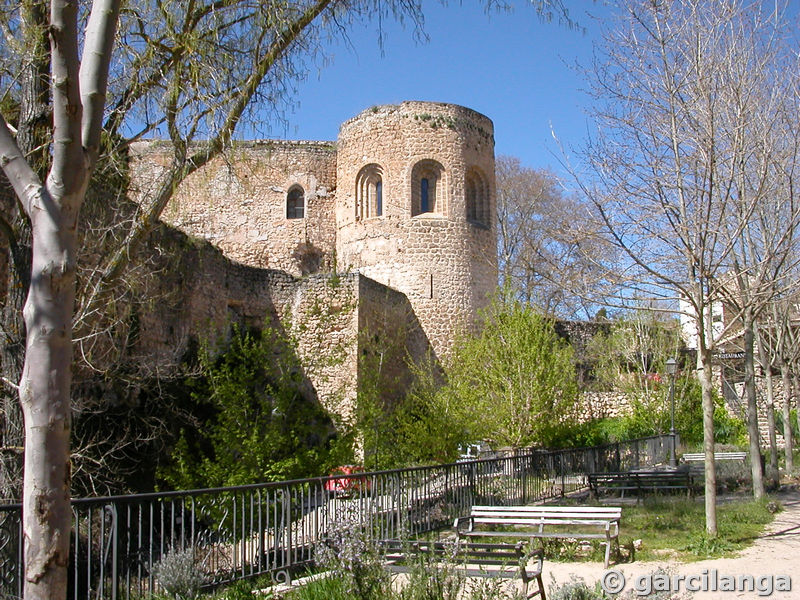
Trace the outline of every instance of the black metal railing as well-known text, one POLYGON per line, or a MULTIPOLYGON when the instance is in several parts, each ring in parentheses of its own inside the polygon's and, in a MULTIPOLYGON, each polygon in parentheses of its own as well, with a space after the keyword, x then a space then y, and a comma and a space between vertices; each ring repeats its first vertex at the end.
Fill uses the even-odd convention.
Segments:
MULTIPOLYGON (((154 574, 159 562, 171 552, 191 551, 208 587, 268 573, 280 582, 312 562, 315 545, 343 521, 355 521, 377 538, 411 536, 448 525, 476 504, 524 504, 545 500, 585 488, 589 472, 626 470, 666 463, 669 455, 669 436, 657 436, 598 447, 550 451, 532 450, 508 456, 440 465, 225 488, 168 492, 73 500, 73 523, 68 597, 75 600, 126 599, 147 597, 158 590, 154 574)), ((0 597, 22 596, 21 505, 0 506, 0 597)))

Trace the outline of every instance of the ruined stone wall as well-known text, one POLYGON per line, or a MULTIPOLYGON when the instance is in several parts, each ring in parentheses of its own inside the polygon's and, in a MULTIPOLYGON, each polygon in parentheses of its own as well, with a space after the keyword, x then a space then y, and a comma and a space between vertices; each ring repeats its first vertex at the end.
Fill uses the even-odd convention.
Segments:
POLYGON ((631 401, 630 397, 624 393, 616 391, 587 391, 580 395, 577 409, 579 422, 586 422, 597 419, 622 417, 631 414, 632 410, 631 401))
POLYGON ((409 366, 411 362, 418 364, 427 359, 432 351, 429 341, 407 297, 403 294, 361 275, 359 281, 359 351, 358 378, 360 386, 369 386, 385 403, 401 399, 414 379, 409 366))
MULTIPOLYGON (((220 248, 227 257, 249 266, 279 270, 295 275, 313 273, 330 268, 335 245, 334 198, 336 183, 336 150, 330 142, 269 142, 237 142, 230 150, 190 176, 181 185, 162 215, 164 221, 191 235, 204 238, 220 248), (300 186, 304 200, 304 218, 287 218, 287 197, 291 190, 300 186)), ((159 175, 169 162, 171 154, 168 146, 158 142, 143 142, 132 145, 131 153, 131 197, 141 198, 154 189, 159 175)))
POLYGON ((340 267, 357 270, 370 278, 405 293, 437 356, 447 354, 458 330, 474 326, 477 313, 497 285, 493 125, 489 119, 471 110, 459 106, 422 102, 405 102, 396 106, 373 107, 342 125, 338 141, 336 218, 337 226, 337 255, 340 267), (364 209, 364 172, 371 170, 379 175, 382 185, 382 206, 380 211, 364 209), (467 189, 483 204, 480 214, 467 214, 467 189), (427 212, 421 204, 421 179, 430 185, 427 212))
POLYGON ((229 260, 217 249, 207 243, 189 238, 179 232, 164 227, 159 245, 171 254, 170 265, 161 265, 157 285, 147 291, 155 300, 137 315, 138 329, 137 342, 128 359, 154 365, 170 365, 194 342, 213 344, 225 341, 234 323, 247 327, 273 326, 294 341, 307 395, 315 398, 344 424, 352 421, 359 385, 359 359, 385 350, 381 384, 388 393, 403 392, 410 380, 406 359, 424 357, 429 349, 428 341, 405 295, 356 273, 311 275, 299 279, 284 272, 247 266, 229 260))
POLYGON ((229 260, 216 248, 204 241, 191 238, 166 226, 160 226, 152 237, 150 250, 157 247, 159 259, 140 267, 136 291, 145 302, 135 305, 136 334, 128 353, 128 360, 141 363, 143 367, 166 368, 173 366, 194 342, 213 344, 225 339, 234 323, 247 327, 261 327, 266 323, 276 325, 278 311, 294 290, 296 279, 284 272, 250 267, 229 260))
POLYGON ((297 345, 297 353, 304 370, 305 375, 313 386, 319 400, 324 407, 343 422, 348 423, 352 421, 357 391, 359 280, 357 274, 338 276, 322 274, 295 280, 286 304, 278 307, 284 323, 297 345))

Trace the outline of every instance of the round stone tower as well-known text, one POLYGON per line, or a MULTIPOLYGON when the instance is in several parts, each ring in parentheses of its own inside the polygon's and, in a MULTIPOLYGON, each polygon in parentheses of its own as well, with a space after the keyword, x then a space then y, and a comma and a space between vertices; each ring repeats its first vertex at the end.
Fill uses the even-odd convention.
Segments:
POLYGON ((371 107, 341 126, 337 150, 337 189, 336 193, 337 257, 339 269, 355 269, 370 278, 405 293, 437 356, 447 355, 458 332, 474 326, 477 314, 497 285, 496 229, 493 124, 487 117, 458 105, 410 101, 399 105, 371 107))

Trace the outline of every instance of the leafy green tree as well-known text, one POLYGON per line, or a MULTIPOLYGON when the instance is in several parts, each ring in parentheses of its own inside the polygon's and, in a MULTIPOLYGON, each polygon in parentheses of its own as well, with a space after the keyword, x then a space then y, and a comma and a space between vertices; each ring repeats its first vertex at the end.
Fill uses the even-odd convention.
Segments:
POLYGON ((362 440, 365 466, 369 469, 393 468, 416 465, 449 462, 456 460, 459 454, 459 446, 472 440, 466 414, 450 395, 439 393, 442 383, 442 372, 433 357, 429 356, 417 363, 406 359, 412 375, 412 382, 405 388, 402 396, 391 401, 387 401, 391 396, 372 383, 375 365, 371 369, 361 369, 365 384, 359 389, 356 434, 362 440))
POLYGON ((639 309, 625 314, 611 323, 608 331, 597 333, 588 345, 588 353, 593 366, 595 381, 600 389, 620 391, 626 394, 635 411, 638 409, 641 415, 647 422, 642 424, 648 435, 669 431, 669 423, 664 430, 658 418, 668 399, 664 391, 665 364, 668 359, 677 357, 683 345, 680 336, 678 321, 666 320, 653 310, 639 309))
POLYGON ((172 452, 170 462, 159 474, 169 487, 179 489, 228 486, 289 479, 326 474, 331 466, 347 459, 349 440, 333 439, 333 426, 323 408, 304 395, 302 375, 287 340, 270 328, 258 333, 242 332, 235 328, 225 352, 215 353, 205 347, 200 358, 202 375, 192 383, 193 393, 202 422, 199 430, 185 429, 172 452))
MULTIPOLYGON (((596 383, 602 389, 620 391, 626 395, 631 408, 630 414, 583 427, 592 434, 584 433, 578 435, 595 443, 602 443, 666 433, 670 430, 669 376, 665 374, 665 362, 672 357, 680 357, 683 345, 676 320, 664 320, 656 311, 639 309, 624 315, 612 323, 608 332, 596 335, 589 345, 589 353, 593 360, 596 383)), ((701 388, 696 377, 682 373, 675 380, 675 427, 684 444, 699 445, 703 439, 701 388)), ((743 424, 741 420, 729 415, 720 396, 713 391, 715 439, 716 443, 740 443, 743 424)))
POLYGON ((534 308, 512 299, 496 299, 484 315, 484 326, 479 334, 464 337, 457 343, 445 369, 447 382, 440 393, 449 406, 458 406, 464 423, 468 419, 474 439, 487 439, 498 445, 521 447, 532 445, 548 445, 558 437, 558 432, 574 422, 574 411, 578 394, 577 380, 571 347, 555 333, 553 322, 534 308))

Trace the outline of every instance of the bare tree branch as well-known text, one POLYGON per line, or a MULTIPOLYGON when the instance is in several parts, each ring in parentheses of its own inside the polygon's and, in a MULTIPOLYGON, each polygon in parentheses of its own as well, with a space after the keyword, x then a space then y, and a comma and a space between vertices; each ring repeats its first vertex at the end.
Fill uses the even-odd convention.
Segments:
POLYGON ((100 136, 103 120, 112 51, 118 23, 121 0, 96 0, 92 5, 91 12, 87 26, 79 78, 84 113, 82 138, 84 146, 89 153, 91 162, 95 162, 99 153, 100 143, 100 136))

